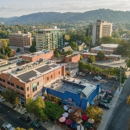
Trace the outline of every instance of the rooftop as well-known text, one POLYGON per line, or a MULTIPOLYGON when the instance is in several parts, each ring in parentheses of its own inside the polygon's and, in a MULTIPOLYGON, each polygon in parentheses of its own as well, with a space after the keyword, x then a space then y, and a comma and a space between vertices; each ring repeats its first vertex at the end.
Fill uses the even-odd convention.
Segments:
POLYGON ((91 49, 92 50, 100 50, 113 52, 113 50, 105 49, 104 50, 101 46, 97 46, 91 49))
POLYGON ((24 56, 31 57, 38 56, 44 54, 50 53, 52 51, 50 50, 43 50, 41 51, 40 51, 33 53, 22 55, 24 56))
POLYGON ((80 54, 74 54, 66 56, 67 57, 73 57, 78 55, 80 54))
POLYGON ((65 91, 74 92, 72 93, 77 93, 81 92, 82 93, 84 97, 88 97, 96 88, 96 85, 88 83, 85 79, 81 80, 73 78, 69 78, 69 79, 58 80, 56 81, 52 84, 47 86, 47 87, 58 91, 64 93, 65 91))
POLYGON ((55 64, 50 61, 48 61, 44 59, 43 60, 43 61, 33 62, 17 67, 8 69, 9 70, 4 70, 3 73, 7 73, 19 79, 24 82, 28 82, 32 80, 42 76, 43 75, 52 71, 55 69, 57 69, 65 65, 66 64, 55 64))
POLYGON ((102 47, 106 47, 113 48, 117 48, 118 46, 118 44, 101 44, 102 47))

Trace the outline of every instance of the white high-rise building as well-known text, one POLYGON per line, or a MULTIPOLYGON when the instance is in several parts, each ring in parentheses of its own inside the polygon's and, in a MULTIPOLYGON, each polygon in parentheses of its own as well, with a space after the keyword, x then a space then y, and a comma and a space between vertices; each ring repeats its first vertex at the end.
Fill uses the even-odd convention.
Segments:
POLYGON ((108 23, 107 21, 99 20, 98 19, 96 23, 90 23, 88 29, 88 35, 91 36, 92 36, 92 44, 95 44, 98 40, 104 36, 111 36, 112 32, 112 23, 108 23))

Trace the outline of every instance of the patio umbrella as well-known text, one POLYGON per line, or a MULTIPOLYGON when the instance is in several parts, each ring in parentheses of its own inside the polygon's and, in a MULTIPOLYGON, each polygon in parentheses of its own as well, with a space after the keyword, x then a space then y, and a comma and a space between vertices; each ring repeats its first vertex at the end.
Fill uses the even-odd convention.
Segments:
POLYGON ((85 114, 82 115, 82 120, 86 121, 88 118, 89 117, 85 114))
POLYGON ((68 112, 69 113, 73 112, 74 110, 73 109, 69 109, 68 112))
POLYGON ((68 110, 68 106, 64 105, 63 107, 66 112, 68 110))
POLYGON ((71 125, 71 126, 73 129, 77 127, 79 125, 75 122, 74 121, 71 125))
POLYGON ((62 122, 60 123, 65 122, 66 118, 64 117, 60 117, 59 120, 59 122, 62 122))
POLYGON ((88 122, 92 124, 95 122, 94 119, 90 118, 89 120, 88 118, 88 122))
POLYGON ((83 128, 82 124, 81 124, 77 126, 77 130, 84 130, 84 126, 83 128))
POLYGON ((68 125, 70 125, 74 122, 72 120, 68 119, 64 122, 68 125))
POLYGON ((64 117, 68 117, 68 113, 66 112, 61 115, 64 117))
POLYGON ((87 121, 84 125, 85 127, 90 129, 92 126, 93 125, 88 122, 87 121))

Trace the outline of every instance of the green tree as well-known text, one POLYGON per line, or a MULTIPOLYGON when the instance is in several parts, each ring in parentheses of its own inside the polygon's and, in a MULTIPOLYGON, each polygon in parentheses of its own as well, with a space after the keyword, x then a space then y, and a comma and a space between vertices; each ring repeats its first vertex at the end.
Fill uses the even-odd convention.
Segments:
POLYGON ((112 36, 116 38, 120 38, 120 33, 119 35, 118 31, 113 31, 112 34, 112 36))
POLYGON ((130 69, 130 59, 129 59, 125 61, 127 62, 126 63, 127 67, 129 67, 130 69))
POLYGON ((74 50, 78 50, 78 44, 77 43, 73 41, 73 42, 70 43, 71 48, 74 50))
POLYGON ((11 47, 7 46, 6 48, 5 46, 4 52, 5 50, 5 55, 7 55, 9 57, 13 56, 13 53, 11 47))
POLYGON ((64 112, 64 111, 63 107, 58 105, 59 104, 53 103, 52 102, 48 100, 45 102, 45 106, 46 106, 44 110, 44 111, 47 115, 49 117, 54 120, 58 119, 64 112))
POLYGON ((83 56, 81 54, 80 56, 80 60, 82 61, 83 60, 83 56))
POLYGON ((9 90, 5 90, 7 91, 2 93, 3 96, 6 100, 7 101, 11 103, 11 104, 15 104, 15 100, 17 96, 17 93, 14 91, 10 89, 7 89, 9 90))
POLYGON ((57 58, 60 58, 60 55, 57 51, 57 55, 56 53, 57 58))
POLYGON ((36 42, 35 39, 32 43, 32 47, 31 45, 29 51, 32 52, 36 52, 36 42))
POLYGON ((91 55, 93 56, 89 56, 87 60, 88 63, 94 63, 95 61, 95 56, 91 55))
POLYGON ((103 113, 103 110, 100 108, 96 106, 89 106, 86 111, 86 113, 90 119, 91 118, 94 119, 96 121, 101 121, 103 113))
POLYGON ((105 55, 103 51, 99 51, 97 54, 97 56, 101 61, 105 56, 105 55))

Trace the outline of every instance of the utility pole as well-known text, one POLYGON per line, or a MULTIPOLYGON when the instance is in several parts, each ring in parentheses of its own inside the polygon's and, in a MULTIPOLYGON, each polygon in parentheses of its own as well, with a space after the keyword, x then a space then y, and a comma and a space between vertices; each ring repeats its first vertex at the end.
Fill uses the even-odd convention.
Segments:
POLYGON ((121 66, 120 68, 120 80, 119 91, 120 93, 121 85, 122 78, 121 73, 121 66))

